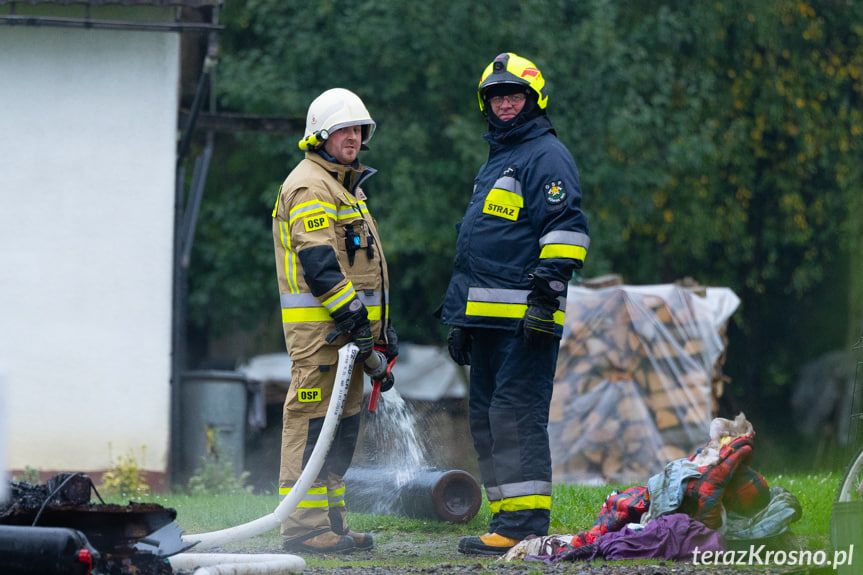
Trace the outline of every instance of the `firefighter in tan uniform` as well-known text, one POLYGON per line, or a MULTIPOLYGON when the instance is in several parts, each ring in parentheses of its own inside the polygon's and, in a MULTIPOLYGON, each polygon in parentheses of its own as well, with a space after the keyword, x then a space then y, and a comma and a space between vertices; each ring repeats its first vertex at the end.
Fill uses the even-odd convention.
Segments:
MULTIPOLYGON (((286 551, 341 552, 372 548, 372 535, 349 530, 345 521, 344 476, 350 464, 357 442, 363 396, 363 369, 359 369, 375 348, 384 352, 389 362, 398 354, 397 337, 388 320, 387 268, 375 220, 369 214, 361 186, 376 170, 359 164, 357 155, 374 134, 375 124, 360 98, 348 90, 337 88, 322 93, 309 107, 304 138, 298 143, 305 156, 283 182, 273 213, 275 255, 285 341, 293 363, 291 385, 284 404, 279 490, 281 499, 291 492, 317 442, 334 385, 339 348, 352 341, 360 348, 342 416, 323 468, 297 508, 281 526, 282 545, 286 551)), ((382 391, 389 389, 394 381, 390 378, 383 382, 382 391)))

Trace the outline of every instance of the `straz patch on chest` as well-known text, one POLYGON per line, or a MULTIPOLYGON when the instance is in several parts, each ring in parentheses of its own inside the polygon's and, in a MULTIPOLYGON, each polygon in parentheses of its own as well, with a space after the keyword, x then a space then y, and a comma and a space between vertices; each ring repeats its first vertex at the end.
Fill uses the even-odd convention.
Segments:
POLYGON ((504 218, 513 221, 517 220, 520 208, 515 206, 498 203, 492 200, 486 199, 483 210, 484 213, 504 218))
POLYGON ((303 223, 305 231, 309 232, 329 227, 329 224, 327 216, 323 214, 319 214, 321 215, 316 215, 307 217, 303 219, 303 223))
POLYGON ((320 388, 312 388, 310 389, 302 389, 298 390, 298 400, 301 402, 318 402, 322 401, 322 394, 320 388))

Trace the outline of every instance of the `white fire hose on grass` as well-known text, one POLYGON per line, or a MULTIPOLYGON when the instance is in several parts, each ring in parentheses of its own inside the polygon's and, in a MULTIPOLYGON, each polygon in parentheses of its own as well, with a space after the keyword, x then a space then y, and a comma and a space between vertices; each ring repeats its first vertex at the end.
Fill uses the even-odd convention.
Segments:
MULTIPOLYGON (((320 434, 308 462, 290 492, 270 514, 241 525, 207 533, 182 536, 185 543, 197 543, 196 550, 208 550, 222 545, 255 537, 280 526, 296 508, 320 472, 336 432, 345 403, 356 358, 359 350, 353 342, 340 348, 337 373, 331 398, 320 434)), ((185 552, 169 557, 173 569, 196 569, 193 575, 257 575, 278 574, 286 572, 301 572, 307 565, 301 557, 288 554, 250 554, 200 553, 185 552)), ((366 362, 369 371, 376 371, 383 355, 375 351, 366 362)))

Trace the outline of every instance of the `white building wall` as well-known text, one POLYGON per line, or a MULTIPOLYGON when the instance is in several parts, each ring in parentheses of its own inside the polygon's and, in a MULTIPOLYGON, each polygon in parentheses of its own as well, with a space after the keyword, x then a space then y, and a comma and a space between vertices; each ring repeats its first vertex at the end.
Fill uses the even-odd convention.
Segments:
POLYGON ((175 33, 0 26, 0 360, 6 367, 7 467, 13 469, 92 471, 108 469, 118 456, 134 455, 143 469, 166 472, 169 446, 172 244, 180 36, 175 33))
POLYGON ((8 475, 6 469, 6 457, 7 433, 6 427, 8 419, 6 412, 6 388, 5 377, 2 364, 0 367, 0 505, 3 505, 8 499, 9 494, 8 475))

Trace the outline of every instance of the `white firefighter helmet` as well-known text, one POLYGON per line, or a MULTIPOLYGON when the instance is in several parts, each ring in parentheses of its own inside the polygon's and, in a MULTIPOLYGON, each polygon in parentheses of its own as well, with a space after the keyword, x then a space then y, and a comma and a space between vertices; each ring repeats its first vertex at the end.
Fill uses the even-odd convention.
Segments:
POLYGON ((301 150, 309 147, 316 148, 322 145, 330 133, 342 128, 358 125, 362 127, 362 143, 366 144, 373 136, 376 125, 362 101, 355 93, 343 88, 333 88, 322 93, 311 103, 308 109, 304 138, 298 143, 301 150))

